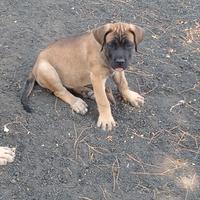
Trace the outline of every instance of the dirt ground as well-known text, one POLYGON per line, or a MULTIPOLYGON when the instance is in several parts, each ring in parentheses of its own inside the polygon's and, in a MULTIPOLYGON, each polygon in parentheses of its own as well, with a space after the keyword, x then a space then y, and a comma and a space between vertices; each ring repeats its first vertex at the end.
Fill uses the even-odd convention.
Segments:
MULTIPOLYGON (((4 167, 0 167, 0 199, 7 200, 36 200, 40 199, 61 200, 184 200, 200 200, 200 188, 199 184, 200 168, 200 59, 200 0, 182 0, 172 1, 160 0, 143 0, 139 1, 131 0, 43 0, 0 0, 0 134, 0 146, 7 146, 16 147, 16 157, 14 162, 4 167), (30 105, 34 111, 31 115, 24 111, 20 103, 20 94, 27 75, 39 51, 51 42, 59 38, 80 33, 110 21, 119 21, 135 23, 145 28, 145 38, 139 47, 139 53, 134 54, 131 65, 126 74, 131 88, 143 95, 145 99, 145 106, 139 110, 131 107, 123 102, 118 101, 116 106, 112 107, 113 116, 120 126, 111 132, 105 132, 96 128, 97 114, 95 101, 86 100, 90 107, 87 115, 83 117, 72 112, 69 107, 46 90, 36 86, 30 98, 30 105)), ((116 89, 113 84, 113 92, 117 93, 116 89)))

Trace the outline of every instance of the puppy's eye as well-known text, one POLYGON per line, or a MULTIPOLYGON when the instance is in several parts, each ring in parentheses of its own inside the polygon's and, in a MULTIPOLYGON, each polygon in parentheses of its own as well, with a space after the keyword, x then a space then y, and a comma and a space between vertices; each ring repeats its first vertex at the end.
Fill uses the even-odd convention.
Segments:
POLYGON ((132 49, 133 48, 133 44, 129 43, 126 43, 125 48, 128 49, 132 49))
POLYGON ((107 47, 111 49, 117 49, 118 45, 119 44, 115 41, 110 41, 112 42, 107 43, 107 47))
POLYGON ((108 43, 107 46, 109 49, 114 49, 115 48, 115 44, 113 43, 108 43))
POLYGON ((110 48, 114 47, 113 46, 113 44, 111 43, 107 43, 107 47, 110 48))

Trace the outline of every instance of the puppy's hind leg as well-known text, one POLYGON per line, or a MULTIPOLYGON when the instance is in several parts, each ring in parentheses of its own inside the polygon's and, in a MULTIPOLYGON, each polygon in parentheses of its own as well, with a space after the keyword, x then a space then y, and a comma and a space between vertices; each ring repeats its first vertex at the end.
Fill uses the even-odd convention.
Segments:
POLYGON ((72 94, 64 87, 58 74, 54 67, 50 65, 51 64, 46 61, 40 61, 36 66, 34 71, 37 83, 43 87, 48 89, 53 92, 55 96, 59 97, 61 99, 65 102, 69 104, 74 111, 81 114, 85 114, 87 111, 87 104, 80 98, 76 97, 72 94))
MULTIPOLYGON (((86 86, 88 87, 80 87, 71 89, 73 94, 74 91, 75 95, 79 95, 83 97, 83 98, 87 98, 93 100, 95 100, 93 88, 92 90, 92 87, 86 86)), ((107 86, 106 88, 105 86, 105 90, 107 97, 110 102, 110 103, 115 104, 116 104, 116 102, 112 92, 112 89, 111 88, 107 86)))
POLYGON ((87 87, 77 87, 69 90, 72 90, 72 93, 76 94, 74 95, 83 96, 81 97, 86 98, 94 100, 95 98, 94 97, 94 93, 92 89, 92 87, 91 89, 88 85, 87 87))

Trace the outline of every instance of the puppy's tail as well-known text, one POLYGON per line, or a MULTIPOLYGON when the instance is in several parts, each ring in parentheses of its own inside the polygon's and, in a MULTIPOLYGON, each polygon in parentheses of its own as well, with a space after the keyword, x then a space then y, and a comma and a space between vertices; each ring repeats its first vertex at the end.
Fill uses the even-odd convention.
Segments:
POLYGON ((28 100, 29 100, 28 98, 34 86, 35 82, 35 78, 32 72, 29 75, 29 76, 25 84, 23 92, 22 91, 21 102, 22 104, 24 109, 29 113, 31 113, 31 109, 28 104, 28 100))

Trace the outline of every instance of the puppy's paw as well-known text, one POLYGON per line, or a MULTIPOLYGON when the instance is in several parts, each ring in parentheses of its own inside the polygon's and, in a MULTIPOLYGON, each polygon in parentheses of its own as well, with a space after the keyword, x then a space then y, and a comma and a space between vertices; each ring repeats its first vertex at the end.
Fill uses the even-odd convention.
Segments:
POLYGON ((138 108, 144 105, 144 97, 143 97, 137 93, 133 91, 129 90, 125 93, 124 98, 124 100, 129 102, 132 106, 134 106, 138 108))
POLYGON ((113 118, 112 115, 106 116, 104 116, 100 115, 97 122, 97 127, 101 127, 104 131, 106 130, 111 131, 113 128, 114 127, 116 126, 116 123, 113 118))
POLYGON ((88 112, 88 107, 87 109, 88 105, 80 98, 76 97, 76 98, 75 102, 71 105, 71 107, 74 111, 83 115, 86 114, 87 110, 88 112))
POLYGON ((4 147, 0 147, 0 165, 5 165, 10 162, 13 162, 15 157, 15 148, 4 147))

